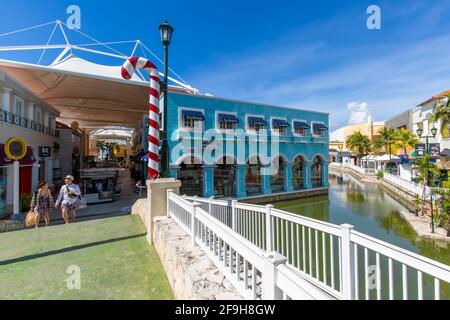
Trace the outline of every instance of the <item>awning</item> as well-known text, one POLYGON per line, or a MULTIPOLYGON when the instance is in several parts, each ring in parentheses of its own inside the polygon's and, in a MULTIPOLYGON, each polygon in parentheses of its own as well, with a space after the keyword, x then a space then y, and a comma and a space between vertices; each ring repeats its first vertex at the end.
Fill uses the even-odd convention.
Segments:
POLYGON ((183 120, 184 118, 188 118, 199 121, 203 121, 205 118, 202 112, 200 111, 187 110, 183 110, 182 113, 183 120))
POLYGON ((448 149, 444 149, 444 151, 443 149, 441 153, 440 151, 440 155, 443 157, 450 157, 450 150, 448 149))
POLYGON ((300 121, 294 121, 294 128, 297 129, 310 129, 310 125, 309 127, 308 123, 300 121))
POLYGON ((313 129, 316 130, 328 130, 328 127, 322 124, 318 123, 314 123, 313 125, 313 129))
POLYGON ((248 117, 248 124, 251 125, 266 125, 267 123, 263 118, 257 117, 248 117))
POLYGON ((229 114, 219 114, 218 117, 218 121, 220 122, 224 122, 239 123, 239 119, 235 116, 237 115, 229 114))
POLYGON ((290 125, 288 121, 280 119, 273 119, 272 122, 273 127, 290 127, 290 125))

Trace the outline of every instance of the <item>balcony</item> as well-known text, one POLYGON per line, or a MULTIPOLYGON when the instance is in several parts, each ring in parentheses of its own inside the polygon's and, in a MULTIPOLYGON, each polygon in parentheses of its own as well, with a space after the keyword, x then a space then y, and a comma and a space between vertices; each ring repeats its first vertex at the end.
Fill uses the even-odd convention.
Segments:
POLYGON ((3 122, 22 127, 30 129, 39 132, 55 137, 59 137, 59 132, 56 130, 45 126, 37 122, 28 119, 24 117, 4 110, 0 110, 0 122, 3 122))

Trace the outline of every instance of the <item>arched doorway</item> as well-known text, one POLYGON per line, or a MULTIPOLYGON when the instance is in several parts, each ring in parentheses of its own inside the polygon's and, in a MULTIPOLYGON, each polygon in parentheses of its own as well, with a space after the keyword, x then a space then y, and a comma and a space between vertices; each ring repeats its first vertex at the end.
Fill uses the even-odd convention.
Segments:
POLYGON ((180 166, 178 175, 178 179, 181 181, 180 194, 184 195, 185 194, 191 196, 203 196, 203 168, 202 164, 198 161, 196 163, 195 158, 191 157, 190 158, 184 159, 180 166))
POLYGON ((270 184, 272 193, 282 192, 284 189, 284 180, 285 160, 280 156, 276 156, 272 162, 271 167, 271 173, 270 184))
POLYGON ((249 196, 253 195, 257 195, 262 193, 261 184, 261 162, 258 156, 251 158, 248 162, 248 166, 245 178, 245 185, 246 191, 249 196))
POLYGON ((323 186, 323 178, 322 180, 323 172, 323 160, 320 156, 316 156, 313 160, 313 162, 311 168, 311 178, 312 186, 316 188, 319 187, 323 186))
POLYGON ((217 161, 215 170, 214 171, 214 193, 216 197, 232 197, 236 195, 236 173, 235 162, 234 158, 225 156, 217 161))
POLYGON ((294 190, 300 190, 305 188, 305 178, 304 180, 305 174, 305 163, 306 163, 305 159, 301 156, 297 156, 294 161, 292 169, 292 182, 294 190))

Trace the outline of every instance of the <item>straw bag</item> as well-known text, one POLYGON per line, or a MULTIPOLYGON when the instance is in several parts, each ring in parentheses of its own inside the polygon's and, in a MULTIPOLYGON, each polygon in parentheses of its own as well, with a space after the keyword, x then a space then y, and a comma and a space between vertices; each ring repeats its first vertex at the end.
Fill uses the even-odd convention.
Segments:
POLYGON ((27 214, 25 219, 25 223, 26 227, 28 227, 35 226, 36 222, 36 213, 32 210, 30 210, 27 214))

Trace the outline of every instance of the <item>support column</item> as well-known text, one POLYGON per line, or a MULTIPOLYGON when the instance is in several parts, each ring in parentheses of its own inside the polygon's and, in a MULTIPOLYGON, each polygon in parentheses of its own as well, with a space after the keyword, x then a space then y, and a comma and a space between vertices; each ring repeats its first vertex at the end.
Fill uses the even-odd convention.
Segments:
POLYGON ((263 194, 271 194, 270 177, 271 179, 271 164, 266 164, 268 165, 261 165, 261 190, 263 194))
POLYGON ((162 178, 154 180, 146 180, 147 190, 147 210, 144 214, 143 221, 146 227, 147 233, 146 237, 148 242, 152 245, 153 237, 153 232, 154 228, 153 219, 158 216, 167 216, 167 190, 172 189, 175 194, 179 194, 179 190, 181 182, 172 178, 162 178))
POLYGON ((237 181, 236 188, 236 194, 237 198, 242 198, 246 197, 245 180, 245 178, 248 166, 245 164, 239 164, 237 165, 236 166, 236 177, 237 181))
POLYGON ((13 215, 12 219, 15 220, 23 220, 23 218, 21 214, 20 213, 20 187, 19 189, 20 181, 20 165, 19 161, 14 161, 13 164, 13 215))
POLYGON ((32 167, 32 190, 34 191, 38 189, 39 179, 39 170, 40 166, 38 161, 36 161, 36 162, 32 167))
POLYGON ((214 196, 214 171, 216 167, 215 165, 204 165, 203 168, 203 196, 207 198, 214 196))
POLYGON ((328 171, 329 165, 329 161, 324 161, 322 165, 322 183, 323 187, 327 187, 329 186, 328 171))
POLYGON ((293 190, 292 179, 293 175, 292 172, 293 162, 286 162, 282 165, 284 165, 284 190, 287 192, 292 192, 293 190))
POLYGON ((312 161, 306 161, 305 163, 304 172, 304 176, 305 182, 304 180, 305 189, 310 189, 312 188, 311 175, 311 171, 312 161))
POLYGON ((50 188, 51 187, 53 186, 53 159, 51 158, 46 158, 44 159, 45 165, 45 170, 44 174, 45 180, 48 184, 50 188))
POLYGON ((170 166, 169 171, 170 177, 176 179, 178 178, 178 174, 181 167, 179 166, 170 166))
POLYGON ((11 112, 10 106, 11 104, 11 95, 12 89, 4 87, 3 89, 2 96, 2 109, 6 111, 11 112))
POLYGON ((26 118, 31 121, 34 121, 34 104, 33 102, 29 102, 28 105, 27 109, 26 118))

